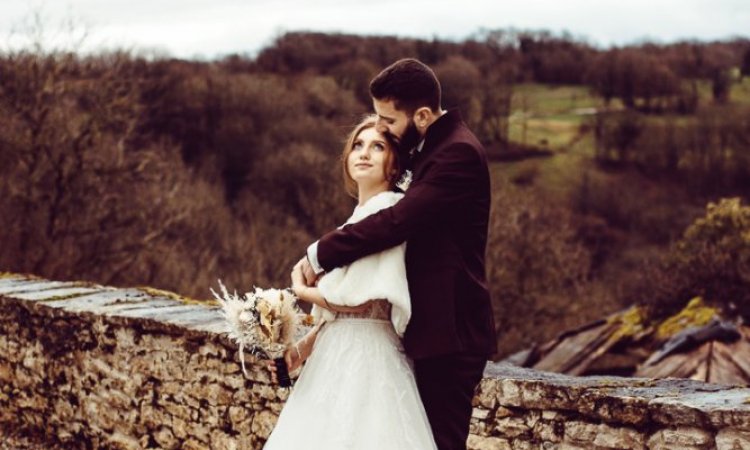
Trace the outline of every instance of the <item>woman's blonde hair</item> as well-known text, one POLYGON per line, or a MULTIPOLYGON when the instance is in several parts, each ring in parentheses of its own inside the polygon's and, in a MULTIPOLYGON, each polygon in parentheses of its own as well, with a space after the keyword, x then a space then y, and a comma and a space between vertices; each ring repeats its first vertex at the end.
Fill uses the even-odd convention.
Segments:
MULTIPOLYGON (((358 188, 356 182, 351 176, 348 169, 348 158, 353 149, 354 143, 362 131, 371 128, 375 128, 377 121, 377 115, 366 115, 353 129, 347 138, 343 149, 341 161, 342 161, 343 176, 346 193, 355 198, 358 198, 358 188)), ((383 135, 387 145, 387 152, 384 163, 384 176, 389 185, 389 189, 393 189, 401 172, 398 155, 396 149, 396 144, 388 134, 383 135)))

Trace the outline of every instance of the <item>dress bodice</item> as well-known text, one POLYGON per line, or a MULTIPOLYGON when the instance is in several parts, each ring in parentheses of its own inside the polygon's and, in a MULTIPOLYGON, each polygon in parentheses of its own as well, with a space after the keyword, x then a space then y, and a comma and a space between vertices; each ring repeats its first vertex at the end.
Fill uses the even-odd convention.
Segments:
POLYGON ((368 302, 367 307, 364 312, 356 313, 344 313, 340 312, 336 314, 337 318, 373 319, 386 320, 390 320, 391 304, 386 300, 373 300, 368 302))

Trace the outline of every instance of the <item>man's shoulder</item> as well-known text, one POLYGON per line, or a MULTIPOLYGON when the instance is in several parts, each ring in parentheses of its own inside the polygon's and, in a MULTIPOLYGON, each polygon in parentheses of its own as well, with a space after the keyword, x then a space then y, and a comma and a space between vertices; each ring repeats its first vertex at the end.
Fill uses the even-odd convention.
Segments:
POLYGON ((478 158, 484 160, 486 157, 486 152, 483 145, 467 127, 462 127, 444 138, 436 147, 435 151, 436 155, 445 154, 449 154, 456 157, 478 158))

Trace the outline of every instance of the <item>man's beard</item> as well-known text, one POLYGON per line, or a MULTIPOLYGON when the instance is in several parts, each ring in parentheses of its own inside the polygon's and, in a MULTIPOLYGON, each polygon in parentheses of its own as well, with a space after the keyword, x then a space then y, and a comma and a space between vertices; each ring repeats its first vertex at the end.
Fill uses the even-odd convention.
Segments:
POLYGON ((418 144, 421 141, 422 137, 419 133, 415 124, 413 120, 410 120, 401 138, 397 140, 398 144, 398 150, 400 154, 407 154, 413 150, 418 144))

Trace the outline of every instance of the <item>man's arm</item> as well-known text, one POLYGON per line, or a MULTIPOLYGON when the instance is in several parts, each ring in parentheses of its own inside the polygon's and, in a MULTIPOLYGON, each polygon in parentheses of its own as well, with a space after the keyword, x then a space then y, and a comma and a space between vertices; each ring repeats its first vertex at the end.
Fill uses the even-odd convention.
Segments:
POLYGON ((303 266, 303 271, 308 284, 310 284, 314 282, 316 278, 324 272, 323 268, 319 264, 317 256, 317 251, 318 241, 316 241, 307 248, 306 256, 307 256, 306 260, 305 260, 307 264, 303 266))
POLYGON ((398 245, 420 230, 423 225, 448 217, 459 210, 463 202, 470 201, 478 188, 478 183, 486 167, 483 159, 475 148, 468 144, 455 144, 432 155, 422 179, 413 183, 400 201, 393 206, 382 210, 360 221, 328 233, 322 237, 314 247, 319 268, 327 271, 350 263, 367 255, 398 245))

